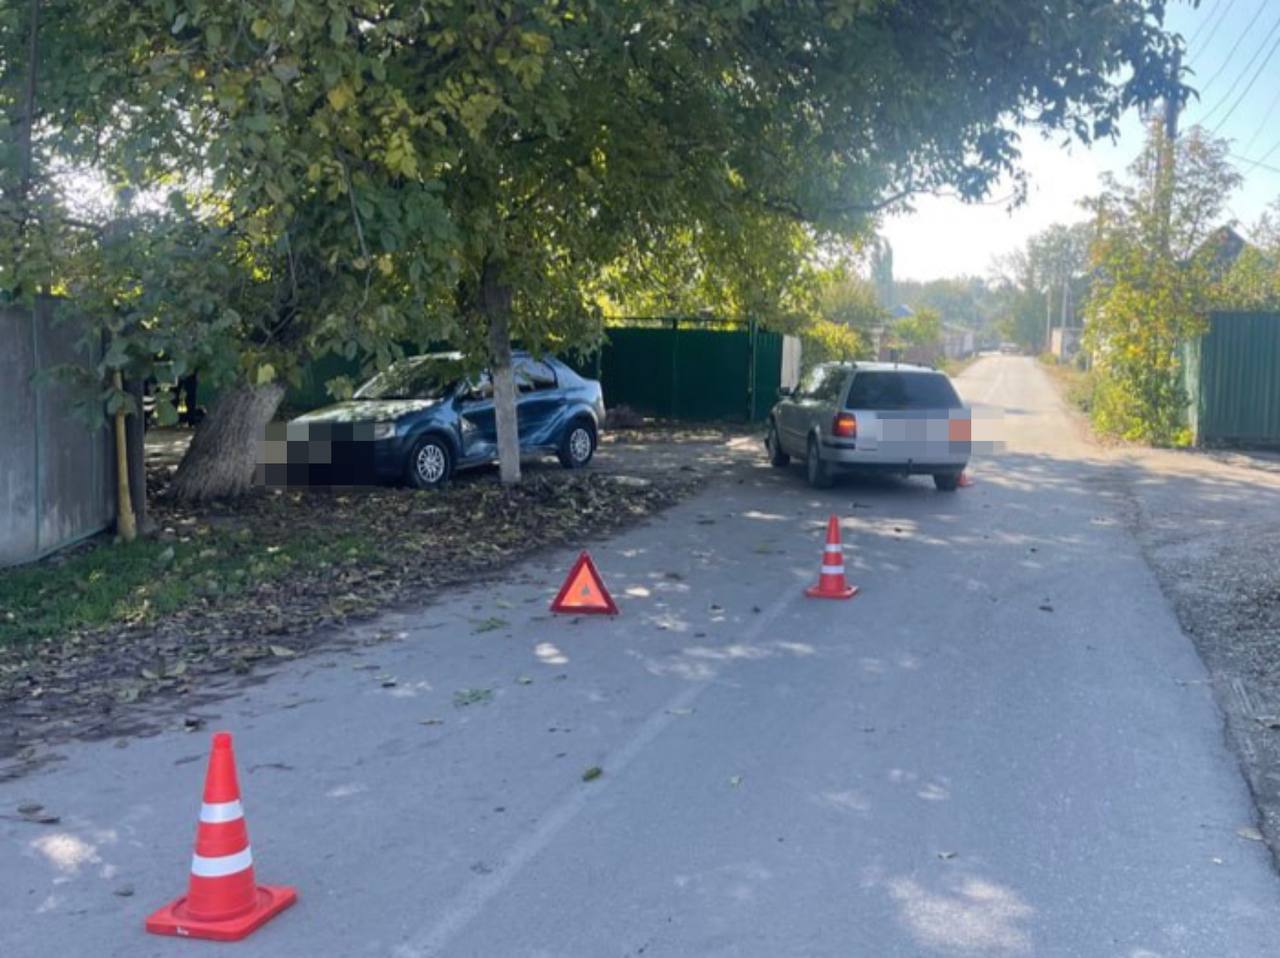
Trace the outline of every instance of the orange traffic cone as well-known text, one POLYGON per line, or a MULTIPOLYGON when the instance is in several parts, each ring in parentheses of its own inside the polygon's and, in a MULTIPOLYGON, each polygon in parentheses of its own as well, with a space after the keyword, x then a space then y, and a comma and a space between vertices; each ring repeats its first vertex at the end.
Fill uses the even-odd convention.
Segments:
POLYGON ((805 590, 806 596, 833 599, 848 599, 858 593, 858 587, 846 583, 844 572, 843 554, 838 519, 833 513, 829 518, 820 578, 818 584, 805 590))
POLYGON ((227 941, 241 940, 298 899, 294 887, 256 886, 249 841, 242 809, 230 734, 220 731, 214 735, 201 808, 187 895, 177 899, 146 918, 146 930, 151 933, 227 941))
POLYGON ((963 488, 971 487, 975 484, 973 479, 968 474, 966 469, 958 476, 957 486, 963 488))

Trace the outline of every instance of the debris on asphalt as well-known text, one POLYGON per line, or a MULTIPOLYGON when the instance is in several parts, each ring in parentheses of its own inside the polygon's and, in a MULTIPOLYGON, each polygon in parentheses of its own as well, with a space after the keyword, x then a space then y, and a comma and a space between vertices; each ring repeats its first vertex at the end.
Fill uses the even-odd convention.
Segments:
POLYGON ((49 825, 58 824, 61 820, 60 816, 49 813, 40 803, 25 803, 17 808, 23 820, 34 824, 49 825))
POLYGON ((582 781, 589 782, 599 778, 603 773, 603 769, 598 766, 591 766, 582 773, 582 781))
POLYGON ((1253 826, 1244 826, 1236 830, 1236 834, 1240 837, 1252 841, 1260 842, 1264 841, 1263 835, 1259 829, 1253 826))
POLYGON ((455 691, 453 699, 455 707, 464 707, 475 704, 491 702, 493 695, 493 690, 486 688, 471 688, 455 691))

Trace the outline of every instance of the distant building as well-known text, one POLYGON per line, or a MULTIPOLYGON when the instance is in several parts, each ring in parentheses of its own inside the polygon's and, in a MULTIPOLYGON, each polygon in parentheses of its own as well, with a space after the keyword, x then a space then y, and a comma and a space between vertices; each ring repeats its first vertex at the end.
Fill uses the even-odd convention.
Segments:
POLYGON ((944 324, 943 331, 943 355, 949 359, 960 359, 972 355, 975 350, 975 334, 972 329, 954 324, 944 324))
POLYGON ((1081 350, 1083 329, 1075 327, 1057 327, 1052 330, 1050 352, 1062 362, 1071 362, 1081 350))

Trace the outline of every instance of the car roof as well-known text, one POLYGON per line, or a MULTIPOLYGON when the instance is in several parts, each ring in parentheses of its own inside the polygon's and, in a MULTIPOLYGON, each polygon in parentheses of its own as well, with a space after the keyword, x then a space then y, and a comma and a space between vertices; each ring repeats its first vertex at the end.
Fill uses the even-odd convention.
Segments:
POLYGON ((945 375, 943 372, 934 368, 915 364, 871 361, 832 361, 819 364, 831 368, 839 368, 853 372, 891 372, 891 371, 945 375))
POLYGON ((880 372, 889 371, 924 373, 943 375, 940 371, 931 367, 907 363, 875 362, 858 362, 853 365, 857 372, 872 371, 880 372))
MULTIPOLYGON (((460 351, 444 351, 440 352, 424 353, 410 355, 403 357, 408 360, 439 359, 456 360, 460 361, 465 358, 460 351)), ((512 351, 513 359, 534 358, 530 352, 526 350, 517 349, 512 351)), ((554 356, 548 355, 543 360, 555 360, 554 356)))

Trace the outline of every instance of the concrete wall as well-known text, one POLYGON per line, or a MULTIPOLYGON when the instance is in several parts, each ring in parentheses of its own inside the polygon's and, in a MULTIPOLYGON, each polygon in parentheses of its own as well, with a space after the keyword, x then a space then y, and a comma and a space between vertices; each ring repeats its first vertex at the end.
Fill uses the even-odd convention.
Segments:
POLYGON ((83 343, 84 326, 73 319, 62 319, 56 302, 42 300, 34 310, 12 307, 0 309, 0 468, 0 566, 29 561, 110 526, 114 520, 114 490, 110 470, 112 446, 107 428, 92 429, 70 415, 68 388, 56 383, 37 385, 32 378, 37 371, 68 363, 88 364, 96 359, 83 343))

